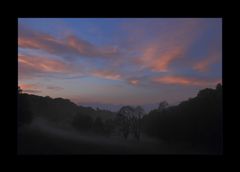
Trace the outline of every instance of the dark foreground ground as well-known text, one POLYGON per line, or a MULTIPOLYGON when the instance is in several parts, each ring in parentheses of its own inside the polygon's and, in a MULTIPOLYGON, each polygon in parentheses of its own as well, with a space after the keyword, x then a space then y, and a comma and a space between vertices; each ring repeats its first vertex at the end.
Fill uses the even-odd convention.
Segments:
POLYGON ((130 138, 127 140, 117 136, 107 138, 103 136, 99 136, 79 133, 72 131, 68 131, 47 126, 40 126, 35 125, 26 128, 22 128, 18 130, 18 154, 212 154, 211 150, 202 150, 198 148, 193 148, 190 144, 177 143, 167 143, 161 140, 154 139, 144 136, 138 141, 132 138, 130 138))

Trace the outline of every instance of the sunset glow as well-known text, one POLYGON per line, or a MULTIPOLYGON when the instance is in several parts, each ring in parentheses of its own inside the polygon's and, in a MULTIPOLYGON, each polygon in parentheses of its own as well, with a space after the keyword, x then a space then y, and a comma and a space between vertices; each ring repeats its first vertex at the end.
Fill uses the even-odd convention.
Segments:
POLYGON ((151 18, 127 19, 81 18, 37 19, 25 18, 23 19, 18 19, 18 82, 24 92, 44 96, 57 97, 61 97, 69 99, 76 103, 95 103, 126 104, 137 105, 155 103, 165 100, 173 104, 194 96, 203 88, 215 88, 217 83, 222 82, 222 20, 218 18, 208 18, 204 19, 198 18, 159 18, 149 19, 151 18))

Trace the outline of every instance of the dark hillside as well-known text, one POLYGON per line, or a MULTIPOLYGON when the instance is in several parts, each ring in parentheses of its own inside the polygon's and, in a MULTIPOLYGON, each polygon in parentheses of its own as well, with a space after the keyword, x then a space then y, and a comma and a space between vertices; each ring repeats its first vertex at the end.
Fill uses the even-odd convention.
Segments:
POLYGON ((210 150, 217 153, 222 152, 222 115, 222 86, 218 85, 215 89, 206 89, 199 91, 197 96, 181 103, 177 106, 167 108, 163 110, 153 110, 147 115, 143 118, 143 129, 147 134, 164 139, 169 141, 190 142, 194 146, 200 146, 210 150))

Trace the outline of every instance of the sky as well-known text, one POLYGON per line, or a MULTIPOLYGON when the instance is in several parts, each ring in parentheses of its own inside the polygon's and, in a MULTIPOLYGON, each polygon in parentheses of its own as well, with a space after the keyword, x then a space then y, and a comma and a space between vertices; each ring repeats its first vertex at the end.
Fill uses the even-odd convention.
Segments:
POLYGON ((110 104, 137 105, 156 103, 166 100, 170 104, 174 104, 192 97, 196 96, 199 90, 205 88, 215 88, 217 84, 222 82, 222 18, 18 18, 18 83, 25 93, 33 94, 42 96, 61 97, 69 99, 77 104, 96 103, 110 104))

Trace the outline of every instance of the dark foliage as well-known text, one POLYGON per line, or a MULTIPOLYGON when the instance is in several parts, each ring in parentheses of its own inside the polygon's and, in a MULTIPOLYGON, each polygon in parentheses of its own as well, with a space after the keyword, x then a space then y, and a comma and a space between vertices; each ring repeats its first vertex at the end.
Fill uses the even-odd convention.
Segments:
POLYGON ((79 114, 81 113, 77 114, 73 121, 73 123, 72 123, 74 127, 78 130, 83 131, 87 131, 91 130, 91 129, 93 125, 93 120, 91 116, 84 114, 79 114))
POLYGON ((160 110, 160 111, 168 107, 168 103, 166 101, 162 101, 159 105, 158 110, 160 110))
POLYGON ((201 145, 206 148, 215 151, 220 152, 222 147, 222 87, 219 83, 215 89, 209 89, 209 88, 199 91, 197 97, 188 100, 181 103, 177 106, 170 107, 163 110, 154 110, 144 117, 142 121, 143 123, 143 129, 147 134, 164 139, 170 141, 180 141, 189 142, 193 145, 201 145))
POLYGON ((108 137, 112 136, 111 135, 111 133, 112 135, 115 129, 115 125, 114 120, 110 119, 109 119, 105 121, 104 126, 105 135, 108 137))
MULTIPOLYGON (((40 117, 45 119, 60 126, 73 125, 79 130, 88 130, 90 127, 90 123, 94 120, 99 116, 104 120, 114 118, 115 114, 111 111, 101 110, 100 109, 96 110, 90 107, 78 106, 67 99, 59 98, 54 99, 48 96, 44 97, 40 96, 21 93, 18 99, 19 114, 22 114, 18 121, 27 120, 30 113, 32 118, 40 117)), ((22 89, 18 88, 18 93, 20 91, 22 89)))
POLYGON ((25 124, 30 124, 32 122, 33 116, 31 109, 30 109, 28 97, 25 95, 21 94, 21 91, 19 91, 18 94, 18 126, 27 125, 25 124))
POLYGON ((117 115, 115 120, 120 133, 121 133, 124 138, 127 139, 129 134, 132 133, 134 137, 138 140, 140 139, 140 125, 141 119, 144 114, 144 110, 139 106, 136 107, 136 108, 129 106, 123 106, 119 111, 117 115))
POLYGON ((104 124, 101 117, 97 117, 94 122, 93 125, 93 131, 98 134, 105 134, 105 129, 104 124))

